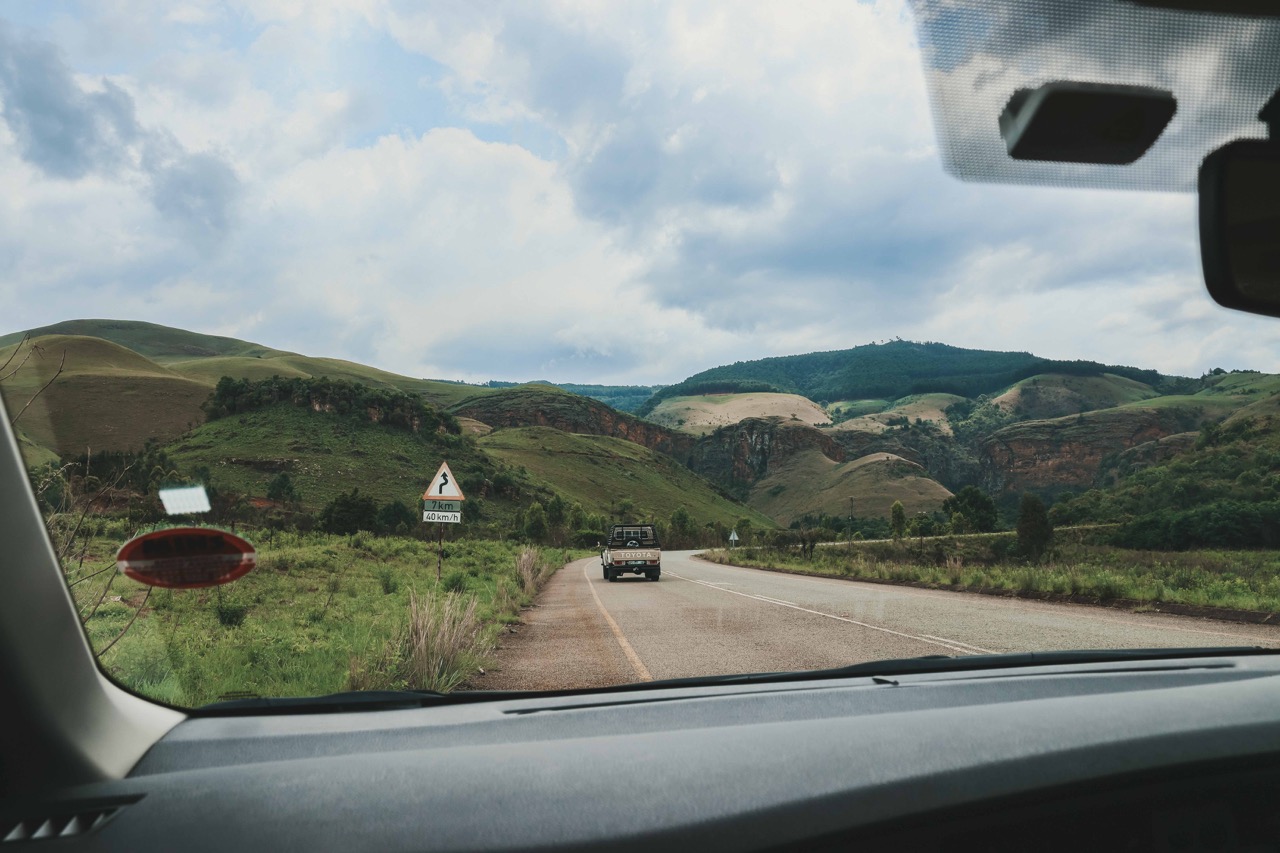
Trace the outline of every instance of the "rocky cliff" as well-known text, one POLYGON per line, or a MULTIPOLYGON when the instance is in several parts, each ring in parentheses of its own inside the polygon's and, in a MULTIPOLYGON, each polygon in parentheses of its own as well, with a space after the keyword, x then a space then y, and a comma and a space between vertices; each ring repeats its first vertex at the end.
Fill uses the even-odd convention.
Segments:
POLYGON ((1063 418, 1023 422, 1000 429, 981 443, 979 452, 982 486, 993 493, 1029 490, 1052 492, 1095 485, 1103 466, 1123 451, 1182 432, 1196 425, 1196 415, 1177 409, 1118 408, 1063 418))
POLYGON ((495 393, 463 400, 451 409, 453 414, 480 422, 493 428, 543 426, 571 433, 608 436, 623 439, 675 458, 688 465, 696 440, 694 436, 682 434, 618 411, 596 400, 546 386, 518 386, 495 393))
POLYGON ((740 499, 745 499, 752 485, 765 476, 779 462, 803 450, 816 449, 832 461, 843 462, 846 458, 846 452, 831 436, 805 424, 780 418, 748 418, 736 424, 722 428, 702 438, 693 449, 689 465, 697 472, 720 485, 740 499))

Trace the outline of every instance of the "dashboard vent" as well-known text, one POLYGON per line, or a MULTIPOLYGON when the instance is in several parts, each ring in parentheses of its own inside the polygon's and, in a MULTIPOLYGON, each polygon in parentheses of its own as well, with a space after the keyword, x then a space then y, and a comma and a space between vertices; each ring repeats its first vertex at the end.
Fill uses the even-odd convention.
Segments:
POLYGON ((99 828, 127 805, 136 802, 138 798, 107 802, 46 804, 34 807, 24 813, 13 814, 0 817, 0 844, 75 837, 87 834, 99 828))

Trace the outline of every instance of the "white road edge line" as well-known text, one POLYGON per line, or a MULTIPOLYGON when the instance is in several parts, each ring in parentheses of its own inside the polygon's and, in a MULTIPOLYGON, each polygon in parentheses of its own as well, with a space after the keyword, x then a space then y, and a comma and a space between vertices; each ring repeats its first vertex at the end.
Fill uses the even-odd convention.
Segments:
POLYGON ((940 646, 964 654, 972 654, 976 652, 995 655, 993 651, 941 638, 930 638, 926 636, 909 634, 856 620, 802 607, 793 603, 738 591, 725 589, 705 582, 682 576, 668 570, 669 575, 722 592, 741 596, 776 605, 781 606, 851 624, 928 644, 940 646))
POLYGON ((588 570, 592 564, 589 560, 584 566, 583 573, 589 589, 601 614, 603 615, 622 650, 636 674, 641 681, 650 681, 654 680, 652 676, 626 638, 623 632, 604 606, 592 583, 588 570))

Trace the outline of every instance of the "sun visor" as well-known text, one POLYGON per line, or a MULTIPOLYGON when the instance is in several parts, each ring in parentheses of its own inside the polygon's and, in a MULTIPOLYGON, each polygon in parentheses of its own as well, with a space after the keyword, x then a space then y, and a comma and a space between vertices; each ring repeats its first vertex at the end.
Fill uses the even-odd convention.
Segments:
POLYGON ((1120 0, 911 0, 942 162, 948 172, 966 181, 1186 192, 1195 191, 1199 165, 1206 155, 1232 139, 1267 137, 1267 129, 1256 116, 1280 82, 1280 20, 1166 8, 1120 0), (1163 115, 1158 101, 1149 96, 1143 109, 1158 122, 1133 159, 1096 153, 1083 158, 1110 162, 1077 162, 1069 146, 1055 159, 1013 157, 1019 150, 1008 138, 1030 93, 1059 94, 1056 102, 1039 96, 1050 120, 1055 117, 1050 108, 1073 103, 1060 95, 1062 87, 1090 94, 1101 109, 1108 109, 1108 100, 1097 93, 1160 93, 1169 115, 1163 115))

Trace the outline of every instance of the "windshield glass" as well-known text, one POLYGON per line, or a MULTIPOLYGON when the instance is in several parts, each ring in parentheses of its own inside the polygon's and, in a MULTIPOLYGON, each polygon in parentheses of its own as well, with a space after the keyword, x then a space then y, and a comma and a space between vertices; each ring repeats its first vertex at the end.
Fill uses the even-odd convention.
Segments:
POLYGON ((1277 38, 1275 22, 1227 20, 1124 3, 1063 3, 1034 27, 1027 2, 520 4, 281 3, 87 4, 0 2, 0 393, 66 580, 102 670, 129 689, 176 706, 356 690, 576 689, 688 676, 820 669, 892 658, 1081 649, 1280 645, 1280 339, 1276 322, 1219 309, 1205 294, 1196 239, 1195 167, 1213 145, 1267 133, 1252 117, 1273 90, 1277 38), (1146 157, 1131 165, 1027 164, 1007 158, 1000 113, 1016 94, 1062 78, 1168 90, 1179 106, 1146 157))

